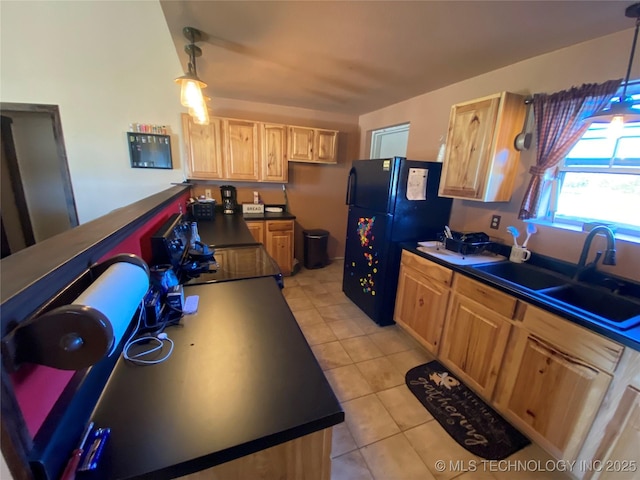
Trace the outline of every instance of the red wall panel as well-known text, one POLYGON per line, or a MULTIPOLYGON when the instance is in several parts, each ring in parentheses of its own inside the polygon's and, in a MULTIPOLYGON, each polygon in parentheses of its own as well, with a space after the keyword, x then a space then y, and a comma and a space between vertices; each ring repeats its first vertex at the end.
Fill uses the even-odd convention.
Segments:
MULTIPOLYGON (((12 380, 15 394, 29 431, 32 436, 36 434, 75 372, 55 369, 50 367, 39 365, 25 365, 16 373, 12 375, 12 380)), ((102 258, 104 260, 121 253, 132 253, 139 256, 149 263, 151 255, 150 237, 171 215, 178 212, 188 199, 189 194, 185 193, 155 215, 133 234, 102 258)))

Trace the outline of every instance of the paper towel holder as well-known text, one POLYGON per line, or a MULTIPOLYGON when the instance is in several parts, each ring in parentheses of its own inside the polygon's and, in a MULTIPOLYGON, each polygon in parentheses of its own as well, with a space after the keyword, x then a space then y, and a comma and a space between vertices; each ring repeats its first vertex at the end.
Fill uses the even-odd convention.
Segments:
MULTIPOLYGON (((93 365, 108 354, 114 340, 114 333, 110 322, 102 312, 90 306, 69 304, 60 306, 41 314, 37 314, 19 324, 1 340, 3 363, 8 372, 16 372, 23 363, 34 363, 66 370, 78 370, 93 365)), ((147 286, 151 271, 145 261, 133 254, 120 254, 92 266, 88 270, 94 282, 113 265, 122 262, 129 263, 141 268, 147 275, 147 286)))

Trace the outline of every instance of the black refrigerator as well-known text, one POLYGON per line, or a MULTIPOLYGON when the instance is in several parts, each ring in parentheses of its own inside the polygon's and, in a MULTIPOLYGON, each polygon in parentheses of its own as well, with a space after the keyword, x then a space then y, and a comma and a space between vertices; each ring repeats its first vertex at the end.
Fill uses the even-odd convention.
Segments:
POLYGON ((354 160, 348 179, 346 202, 349 206, 343 280, 343 292, 378 325, 392 325, 399 270, 401 251, 400 243, 436 239, 449 221, 452 199, 439 197, 438 190, 442 167, 442 163, 409 160, 400 156, 388 159, 354 160))

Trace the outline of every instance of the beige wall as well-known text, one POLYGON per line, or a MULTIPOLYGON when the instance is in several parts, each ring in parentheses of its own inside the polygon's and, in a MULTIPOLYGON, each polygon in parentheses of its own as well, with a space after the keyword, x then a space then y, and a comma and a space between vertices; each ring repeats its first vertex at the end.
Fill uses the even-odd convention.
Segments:
MULTIPOLYGON (((330 113, 298 108, 218 98, 214 98, 211 102, 212 114, 219 116, 339 130, 338 147, 338 163, 334 165, 309 164, 289 162, 289 181, 286 185, 290 211, 296 216, 295 247, 295 257, 303 263, 303 241, 302 230, 319 228, 329 231, 328 253, 330 258, 343 257, 346 234, 347 208, 345 204, 345 197, 347 176, 352 160, 358 157, 359 130, 357 116, 330 113)), ((238 201, 248 203, 253 202, 253 191, 258 191, 264 203, 284 204, 282 184, 271 184, 259 183, 251 184, 226 182, 202 182, 195 190, 196 194, 204 193, 204 189, 208 184, 212 190, 212 195, 218 202, 221 200, 219 186, 223 184, 232 184, 238 189, 238 201)))
MULTIPOLYGON (((543 55, 428 93, 410 99, 364 115, 360 117, 361 138, 360 151, 368 151, 368 140, 371 130, 406 122, 411 123, 407 152, 408 158, 432 160, 436 158, 439 145, 439 138, 446 133, 451 105, 505 90, 522 94, 529 94, 541 92, 551 93, 584 83, 599 82, 621 77, 625 75, 633 30, 621 32, 543 55)), ((522 153, 512 201, 504 203, 480 203, 468 201, 454 200, 451 219, 451 227, 456 230, 483 231, 508 241, 507 226, 514 225, 523 233, 526 225, 516 217, 529 180, 528 169, 535 161, 535 149, 522 153), (488 229, 492 213, 503 216, 499 230, 488 229)), ((540 226, 537 234, 531 238, 529 245, 533 251, 576 263, 586 234, 540 226)), ((601 267, 617 275, 640 280, 640 245, 617 240, 618 265, 614 267, 601 267)), ((640 63, 636 62, 632 78, 640 78, 640 63)))
POLYGON ((179 90, 173 79, 184 74, 158 1, 78 2, 44 1, 40 2, 2 2, 0 21, 0 55, 2 59, 0 101, 7 102, 59 105, 70 173, 78 209, 79 221, 83 223, 169 187, 171 182, 181 182, 183 177, 178 134, 173 134, 174 154, 174 170, 131 169, 125 133, 132 122, 168 125, 174 133, 180 131, 180 114, 183 110, 179 101, 179 90))

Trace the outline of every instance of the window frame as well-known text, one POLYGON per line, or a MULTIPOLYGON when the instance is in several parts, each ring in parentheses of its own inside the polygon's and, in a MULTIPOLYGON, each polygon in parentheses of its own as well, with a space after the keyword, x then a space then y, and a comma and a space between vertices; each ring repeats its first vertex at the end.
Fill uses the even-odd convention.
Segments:
MULTIPOLYGON (((545 223, 570 225, 579 227, 584 231, 587 225, 599 224, 612 225, 619 233, 640 239, 640 226, 619 223, 614 221, 602 220, 587 217, 562 215, 551 210, 557 208, 566 174, 571 172, 584 173, 599 173, 611 175, 622 174, 640 175, 640 154, 629 161, 616 156, 622 138, 640 138, 640 122, 635 122, 630 125, 633 130, 638 129, 638 136, 621 135, 615 139, 615 144, 613 148, 613 155, 605 161, 604 157, 595 159, 575 157, 569 161, 574 164, 566 165, 568 156, 558 165, 552 182, 556 182, 556 198, 549 201, 545 223), (591 159, 594 165, 587 165, 591 159), (578 164, 582 159, 585 164, 578 164)), ((635 99, 640 103, 640 80, 634 82, 630 82, 627 88, 627 95, 635 99)), ((621 95, 617 95, 612 101, 618 101, 621 95)), ((549 195, 555 190, 551 187, 549 195)), ((602 136, 592 138, 596 140, 602 136)), ((587 132, 593 133, 594 129, 587 132)), ((595 127, 604 129, 607 127, 595 127)))

